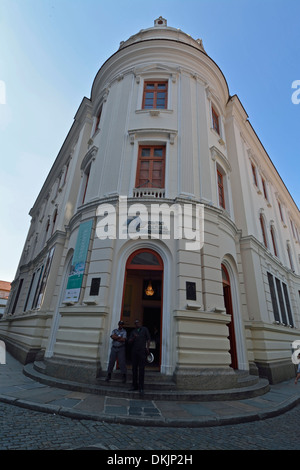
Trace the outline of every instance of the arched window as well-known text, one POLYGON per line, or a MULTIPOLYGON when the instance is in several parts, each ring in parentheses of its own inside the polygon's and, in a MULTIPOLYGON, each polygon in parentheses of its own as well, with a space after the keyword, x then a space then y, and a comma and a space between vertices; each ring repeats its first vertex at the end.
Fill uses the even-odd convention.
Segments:
POLYGON ((163 270, 163 262, 160 256, 156 253, 151 250, 147 249, 142 249, 135 252, 128 258, 127 265, 127 269, 138 269, 142 270, 145 269, 150 270, 148 269, 155 270, 163 270))
POLYGON ((225 194, 224 179, 224 175, 220 168, 218 166, 217 168, 217 176, 218 192, 218 196, 219 206, 223 208, 224 209, 226 208, 225 199, 225 194))
POLYGON ((86 194, 89 180, 90 174, 91 164, 90 164, 85 171, 83 175, 82 189, 83 189, 81 204, 84 204, 86 198, 86 194))
POLYGON ((270 231, 272 242, 274 254, 277 258, 278 256, 276 240, 275 231, 274 225, 271 225, 270 230, 270 231))
POLYGON ((96 120, 94 132, 95 134, 99 128, 99 126, 101 118, 102 113, 103 105, 101 105, 97 113, 96 118, 96 120))
POLYGON ((220 134, 220 119, 219 115, 214 106, 213 105, 211 109, 212 117, 212 128, 216 131, 219 136, 220 134))
POLYGON ((289 243, 287 243, 287 252, 290 265, 291 270, 294 271, 294 266, 292 257, 291 248, 289 243))
POLYGON ((268 248, 267 237, 265 223, 265 222, 262 212, 259 217, 261 229, 262 232, 263 242, 266 248, 268 248))
POLYGON ((57 208, 56 208, 53 215, 52 224, 51 235, 52 235, 54 231, 55 225, 57 218, 58 211, 57 208))

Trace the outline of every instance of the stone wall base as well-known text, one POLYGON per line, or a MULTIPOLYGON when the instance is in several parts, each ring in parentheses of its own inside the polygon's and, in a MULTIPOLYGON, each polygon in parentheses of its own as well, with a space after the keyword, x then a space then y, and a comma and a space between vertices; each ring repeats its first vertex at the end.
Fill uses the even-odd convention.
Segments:
POLYGON ((179 390, 222 390, 239 388, 255 384, 258 382, 258 375, 250 375, 248 371, 236 371, 230 368, 217 368, 205 369, 207 368, 200 369, 184 368, 176 368, 173 378, 179 390))
POLYGON ((255 362, 258 369, 260 377, 268 379, 270 384, 276 384, 289 379, 295 377, 296 373, 296 368, 292 361, 293 360, 287 360, 283 361, 278 361, 273 363, 259 362, 255 362))
POLYGON ((100 361, 83 361, 65 358, 57 358, 54 357, 50 358, 44 358, 42 363, 35 362, 35 368, 38 369, 46 375, 60 379, 82 383, 86 383, 93 384, 97 382, 97 378, 100 376, 101 370, 100 361))
POLYGON ((19 343, 18 343, 7 338, 1 337, 0 339, 1 339, 5 342, 6 350, 16 359, 22 364, 24 365, 35 361, 37 356, 41 350, 37 347, 30 347, 30 346, 19 343))

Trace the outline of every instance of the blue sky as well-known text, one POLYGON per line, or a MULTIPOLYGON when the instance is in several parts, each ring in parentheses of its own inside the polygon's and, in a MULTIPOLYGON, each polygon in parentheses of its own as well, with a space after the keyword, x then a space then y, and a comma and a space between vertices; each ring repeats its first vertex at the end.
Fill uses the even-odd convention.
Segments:
POLYGON ((300 45, 299 0, 154 0, 150 1, 136 0, 0 0, 0 154, 1 170, 0 199, 1 222, 0 229, 0 280, 13 281, 30 223, 29 212, 72 124, 74 116, 83 97, 89 97, 92 84, 98 69, 118 48, 120 43, 144 28, 152 27, 155 18, 162 16, 166 18, 169 26, 180 29, 194 38, 201 38, 207 53, 220 67, 228 83, 230 95, 237 94, 247 112, 251 123, 297 205, 300 207, 299 169, 300 145, 299 131, 300 105, 292 104, 292 82, 300 79, 300 45))

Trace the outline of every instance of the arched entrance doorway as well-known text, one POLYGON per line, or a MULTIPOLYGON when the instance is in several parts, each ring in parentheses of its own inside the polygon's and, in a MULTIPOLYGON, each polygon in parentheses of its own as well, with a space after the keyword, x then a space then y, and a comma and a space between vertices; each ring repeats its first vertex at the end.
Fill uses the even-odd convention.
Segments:
POLYGON ((235 334, 234 321, 232 302, 232 295, 231 291, 230 278, 226 268, 223 264, 221 265, 222 271, 223 292, 224 298, 224 302, 227 314, 230 315, 231 319, 230 323, 228 325, 229 334, 228 338, 230 343, 230 348, 231 362, 230 366, 234 369, 238 369, 237 351, 235 334))
MULTIPOLYGON (((139 319, 149 330, 151 337, 150 349, 154 356, 154 361, 151 366, 156 368, 160 368, 161 360, 161 338, 162 322, 163 288, 163 262, 160 256, 154 251, 150 249, 140 249, 131 254, 127 261, 126 266, 124 284, 122 307, 122 319, 125 323, 128 335, 129 336, 134 326, 135 319, 139 319)), ((128 361, 130 361, 130 352, 128 349, 127 356, 128 361)))

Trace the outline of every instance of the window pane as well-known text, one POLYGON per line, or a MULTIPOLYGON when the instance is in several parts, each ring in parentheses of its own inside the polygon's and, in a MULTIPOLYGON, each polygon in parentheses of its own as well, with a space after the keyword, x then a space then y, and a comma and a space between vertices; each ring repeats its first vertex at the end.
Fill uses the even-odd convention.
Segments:
POLYGON ((154 254, 146 252, 142 253, 141 253, 135 256, 131 262, 131 264, 140 265, 158 265, 160 264, 157 258, 154 254))
POLYGON ((150 156, 150 148, 143 148, 141 154, 142 157, 146 157, 150 156))
POLYGON ((162 157, 163 155, 163 149, 161 148, 155 148, 154 151, 154 156, 157 157, 162 157))
POLYGON ((277 291, 278 296, 279 300, 280 308, 281 312, 282 320, 284 324, 287 324, 287 320, 285 307, 283 299, 282 291, 281 287, 281 283, 279 279, 275 278, 277 291))
POLYGON ((283 285, 284 296, 285 298, 288 315, 289 320, 289 324, 293 326, 294 326, 292 314, 289 298, 287 289, 287 285, 285 283, 281 284, 283 285))
POLYGON ((167 96, 168 82, 162 82, 160 83, 156 82, 152 82, 148 83, 146 81, 144 85, 143 106, 144 109, 157 108, 161 109, 165 109, 167 104, 167 96))
POLYGON ((155 161, 153 162, 152 181, 152 186, 157 188, 161 188, 162 186, 162 161, 155 161))
POLYGON ((271 298, 273 309, 274 317, 276 321, 280 321, 278 305, 276 295, 273 277, 269 272, 267 273, 269 285, 270 290, 271 298))

